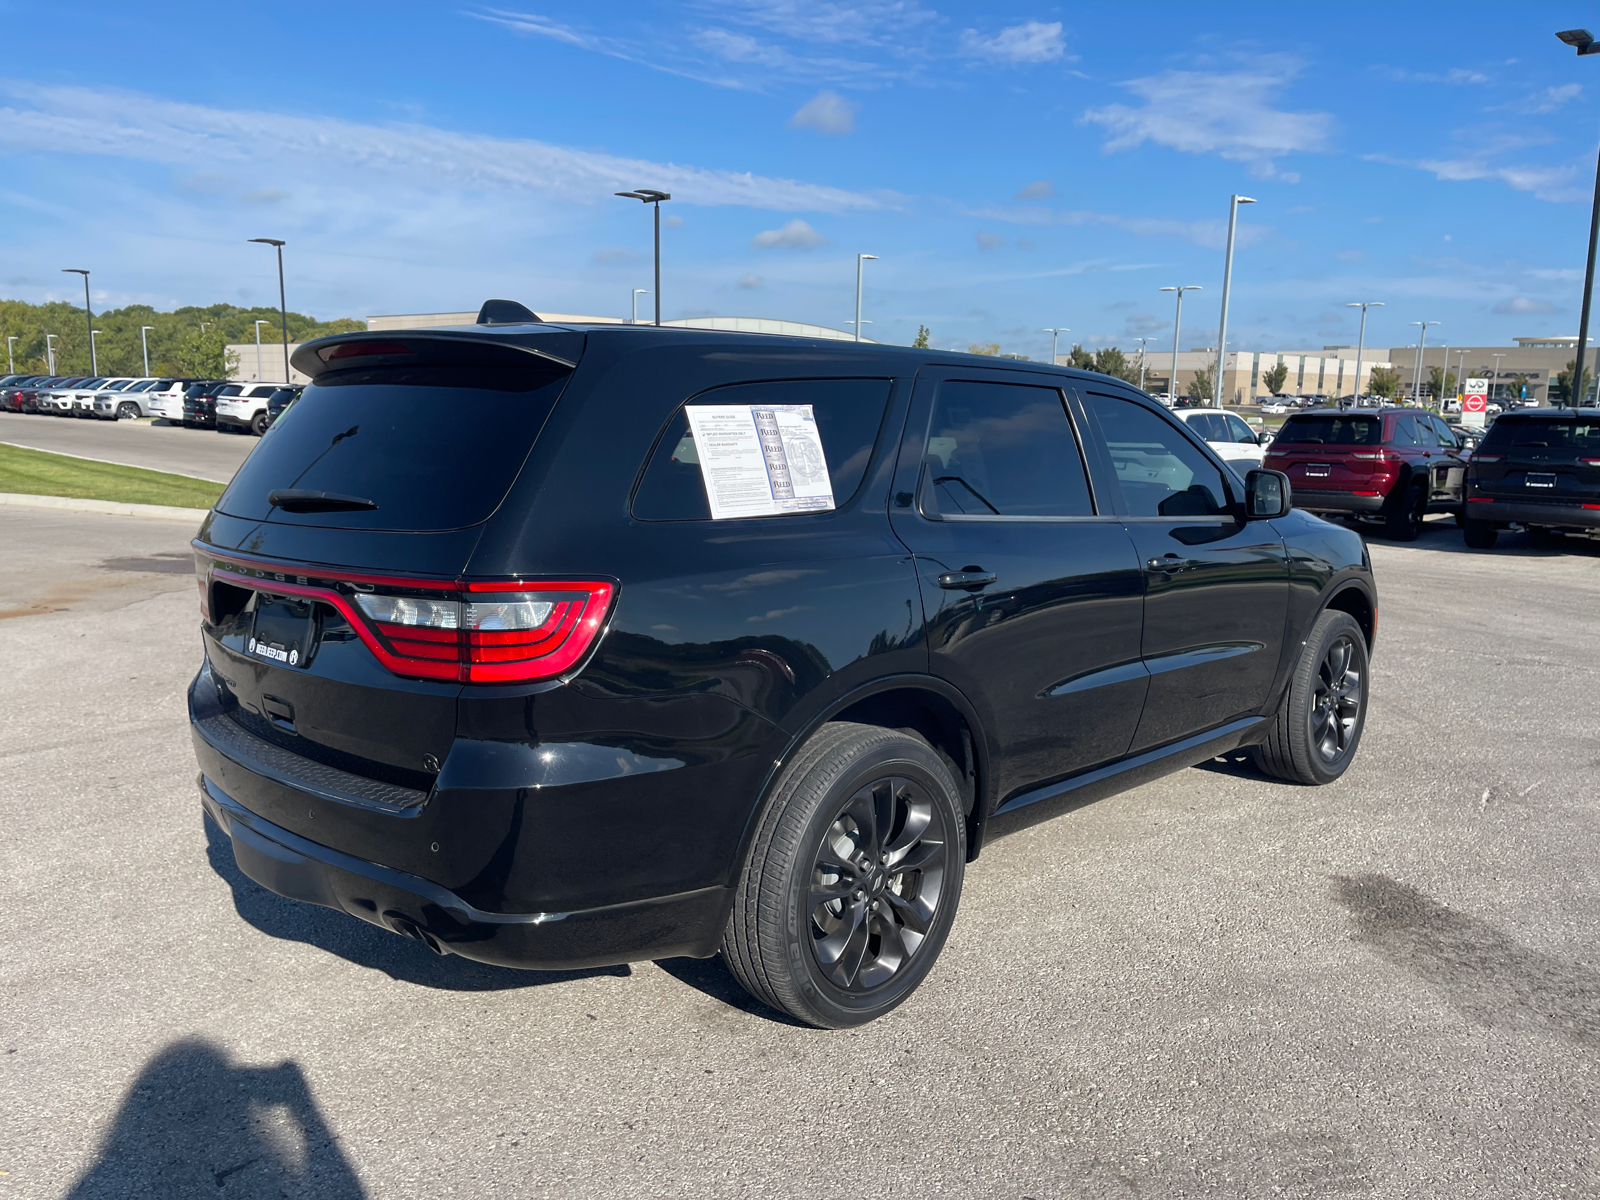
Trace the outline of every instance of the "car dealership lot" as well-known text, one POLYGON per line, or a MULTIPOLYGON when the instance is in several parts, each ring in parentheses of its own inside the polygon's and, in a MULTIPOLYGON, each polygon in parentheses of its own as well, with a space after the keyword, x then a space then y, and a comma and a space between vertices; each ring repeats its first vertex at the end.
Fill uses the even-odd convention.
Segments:
MULTIPOLYGON (((1495 552, 1466 552, 1454 524, 1432 520, 1416 544, 1371 543, 1382 601, 1371 712, 1362 753, 1344 780, 1317 791, 1269 782, 1236 763, 1189 770, 991 844, 970 870, 961 911, 932 986, 872 1026, 833 1034, 796 1027, 751 1004, 715 959, 545 975, 486 968, 266 892, 238 874, 223 840, 202 824, 182 697, 200 653, 184 526, 161 521, 0 508, 8 565, 0 600, 3 869, 0 879, 0 1185, 16 1194, 735 1196, 1595 1195, 1599 1194, 1600 978, 1592 931, 1600 884, 1600 739, 1594 727, 1600 551, 1550 552, 1509 536, 1495 552)), ((190 430, 105 428, 107 434, 254 444, 190 430)))
POLYGON ((252 437, 189 429, 177 425, 147 421, 106 422, 7 414, 0 418, 0 442, 61 454, 81 456, 166 472, 190 475, 226 483, 258 442, 252 437))

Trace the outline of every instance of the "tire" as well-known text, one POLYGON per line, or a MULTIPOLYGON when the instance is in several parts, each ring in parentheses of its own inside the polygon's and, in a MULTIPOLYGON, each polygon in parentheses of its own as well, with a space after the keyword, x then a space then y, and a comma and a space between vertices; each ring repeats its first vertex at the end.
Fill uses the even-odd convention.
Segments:
POLYGON ((1358 750, 1367 709, 1370 677, 1365 639, 1358 624, 1346 613, 1326 609, 1318 618, 1306 640, 1280 708, 1271 721, 1266 739, 1251 752, 1260 770, 1279 779, 1312 786, 1330 784, 1342 776, 1358 750))
POLYGON ((869 1022, 901 1004, 928 975, 947 938, 961 894, 966 856, 966 824, 956 782, 945 762, 920 738, 891 729, 837 721, 822 727, 798 752, 776 786, 763 814, 740 878, 721 950, 730 971, 754 997, 804 1023, 823 1028, 845 1028, 869 1022), (914 861, 915 869, 892 870, 914 861))
POLYGON ((1475 549, 1492 549, 1498 540, 1498 530, 1487 521, 1467 520, 1463 527, 1463 535, 1466 546, 1475 549))
POLYGON ((114 420, 134 420, 139 418, 142 414, 137 402, 128 401, 119 403, 114 420))
POLYGON ((268 419, 264 412, 255 415, 250 424, 250 432, 255 436, 259 438, 264 434, 268 426, 268 419))
POLYGON ((1385 537, 1401 541, 1413 541, 1420 535, 1426 510, 1426 492, 1421 486, 1411 486, 1403 496, 1396 496, 1390 511, 1385 515, 1384 531, 1385 537))
POLYGON ((1454 519, 1458 528, 1464 528, 1468 525, 1468 520, 1464 511, 1458 510, 1454 515, 1454 519))

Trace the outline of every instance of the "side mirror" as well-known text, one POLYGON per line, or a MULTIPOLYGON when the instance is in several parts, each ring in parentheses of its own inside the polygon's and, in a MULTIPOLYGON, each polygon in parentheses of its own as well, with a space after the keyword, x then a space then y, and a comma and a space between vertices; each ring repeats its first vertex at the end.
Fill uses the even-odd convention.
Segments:
POLYGON ((1245 480, 1246 513, 1249 519, 1264 519, 1284 516, 1291 510, 1292 502, 1290 481, 1284 473, 1265 469, 1255 469, 1247 473, 1245 480))
POLYGON ((1269 445, 1275 438, 1275 432, 1270 430, 1263 430, 1255 439, 1257 444, 1263 446, 1269 445))

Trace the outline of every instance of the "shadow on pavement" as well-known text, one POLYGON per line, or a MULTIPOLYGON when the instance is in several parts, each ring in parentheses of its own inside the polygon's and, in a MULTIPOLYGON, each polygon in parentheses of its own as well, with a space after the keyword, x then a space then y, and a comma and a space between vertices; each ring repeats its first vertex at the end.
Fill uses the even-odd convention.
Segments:
POLYGON ((183 1040, 167 1046, 146 1065, 130 1088, 94 1164, 67 1194, 68 1200, 132 1197, 316 1197, 320 1200, 345 1200, 366 1194, 313 1101, 300 1068, 290 1060, 268 1068, 233 1065, 223 1050, 202 1040, 183 1040))
POLYGON ((461 991, 487 991, 532 987, 598 976, 629 976, 632 970, 626 965, 566 971, 536 971, 494 966, 451 955, 439 957, 418 942, 387 932, 342 912, 281 897, 251 880, 236 865, 230 839, 208 818, 202 818, 207 842, 207 856, 213 870, 229 885, 238 915, 261 932, 277 938, 307 943, 361 966, 381 971, 394 979, 427 987, 461 991))
POLYGON ((1489 557, 1515 557, 1548 558, 1566 556, 1600 558, 1600 540, 1577 537, 1536 537, 1525 532, 1501 531, 1496 547, 1486 550, 1469 548, 1465 544, 1462 532, 1455 524, 1453 518, 1433 518, 1428 521, 1417 540, 1410 542, 1392 540, 1382 536, 1376 525, 1354 527, 1372 544, 1403 550, 1426 551, 1489 557))
POLYGON ((655 965, 682 983, 716 1000, 741 1011, 776 1023, 798 1028, 809 1028, 786 1014, 769 1007, 746 992, 733 976, 720 955, 708 959, 678 958, 657 960, 655 965))

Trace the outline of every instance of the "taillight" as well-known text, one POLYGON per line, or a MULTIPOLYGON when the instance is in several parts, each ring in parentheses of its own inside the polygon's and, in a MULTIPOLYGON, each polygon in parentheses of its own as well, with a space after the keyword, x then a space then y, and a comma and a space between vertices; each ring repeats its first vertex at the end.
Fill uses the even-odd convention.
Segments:
POLYGON ((1350 457, 1354 459, 1397 463, 1401 461, 1400 456, 1392 452, 1386 450, 1374 452, 1351 452, 1350 457))
MULTIPOLYGON (((449 580, 390 577, 223 561, 212 574, 212 578, 259 591, 318 599, 338 610, 383 666, 399 675, 471 683, 523 683, 559 677, 581 662, 602 632, 617 586, 607 581, 449 580)), ((206 581, 202 579, 202 607, 204 612, 206 581)))
POLYGON ((1579 463, 1586 466, 1600 466, 1600 457, 1580 457, 1578 460, 1579 463))

